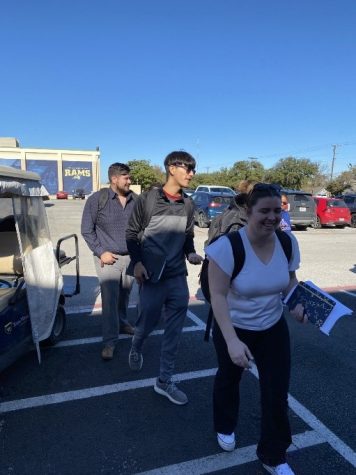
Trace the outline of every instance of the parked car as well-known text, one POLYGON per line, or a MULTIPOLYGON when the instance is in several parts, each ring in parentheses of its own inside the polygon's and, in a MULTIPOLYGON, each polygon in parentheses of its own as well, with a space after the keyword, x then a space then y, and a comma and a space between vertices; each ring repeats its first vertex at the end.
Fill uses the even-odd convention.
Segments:
POLYGON ((316 228, 320 228, 323 226, 328 226, 345 227, 346 225, 351 226, 351 214, 349 209, 345 203, 342 199, 336 198, 320 197, 316 196, 314 198, 316 205, 317 217, 314 226, 316 228))
POLYGON ((194 215, 195 221, 199 227, 204 228, 209 227, 212 219, 225 211, 226 208, 230 205, 234 198, 233 195, 210 192, 203 192, 195 192, 191 197, 194 204, 194 215))
POLYGON ((191 196, 195 191, 196 190, 192 189, 184 188, 183 191, 187 196, 191 196))
POLYGON ((224 186, 210 185, 200 185, 196 188, 195 192, 213 192, 222 194, 226 194, 234 196, 236 195, 236 193, 232 188, 224 186))
POLYGON ((68 197, 69 193, 64 191, 58 191, 56 194, 56 198, 59 199, 68 199, 68 197))
POLYGON ((351 215, 351 227, 355 228, 356 226, 356 194, 350 194, 347 194, 339 196, 339 198, 343 199, 343 200, 348 207, 350 211, 351 215))
POLYGON ((85 190, 82 188, 78 188, 74 190, 72 196, 73 199, 85 199, 85 190))
POLYGON ((314 201, 311 193, 306 192, 299 190, 282 189, 280 193, 287 195, 288 200, 289 204, 289 213, 292 226, 297 229, 305 229, 309 226, 314 226, 316 219, 316 205, 314 201))

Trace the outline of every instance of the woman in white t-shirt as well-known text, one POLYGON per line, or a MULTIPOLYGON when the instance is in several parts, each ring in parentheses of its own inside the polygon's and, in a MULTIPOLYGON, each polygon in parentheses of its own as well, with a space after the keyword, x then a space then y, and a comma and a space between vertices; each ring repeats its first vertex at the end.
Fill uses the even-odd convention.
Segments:
MULTIPOLYGON (((293 475, 293 471, 286 462, 286 451, 291 442, 291 434, 288 417, 288 405, 287 401, 290 373, 290 347, 288 327, 283 316, 282 294, 286 294, 297 283, 296 272, 300 261, 299 248, 296 238, 289 233, 292 244, 292 253, 289 263, 275 232, 279 227, 281 216, 281 197, 278 187, 258 182, 245 197, 248 215, 248 224, 239 230, 245 250, 245 259, 243 267, 235 279, 231 282, 234 263, 232 248, 227 237, 223 236, 205 249, 209 259, 209 285, 213 312, 216 320, 213 330, 213 338, 218 360, 218 369, 214 384, 214 424, 219 445, 225 450, 230 451, 235 449, 235 436, 234 431, 238 420, 239 398, 239 384, 243 371, 250 366, 250 362, 253 358, 259 371, 262 413, 261 436, 257 448, 257 455, 269 473, 280 475, 293 475)), ((299 304, 292 313, 299 322, 307 322, 303 307, 299 304)))

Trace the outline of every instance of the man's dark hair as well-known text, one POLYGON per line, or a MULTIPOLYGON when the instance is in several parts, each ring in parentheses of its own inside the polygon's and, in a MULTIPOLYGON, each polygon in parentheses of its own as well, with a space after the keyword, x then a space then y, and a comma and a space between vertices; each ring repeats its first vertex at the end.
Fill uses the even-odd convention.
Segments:
POLYGON ((117 162, 110 165, 108 171, 108 178, 111 183, 111 179, 113 176, 122 175, 129 175, 130 173, 130 169, 128 165, 121 163, 117 162))
POLYGON ((196 162, 192 155, 191 156, 188 152, 182 151, 174 151, 169 154, 165 157, 164 164, 167 175, 169 166, 179 164, 181 164, 189 166, 193 168, 195 168, 196 164, 196 162))

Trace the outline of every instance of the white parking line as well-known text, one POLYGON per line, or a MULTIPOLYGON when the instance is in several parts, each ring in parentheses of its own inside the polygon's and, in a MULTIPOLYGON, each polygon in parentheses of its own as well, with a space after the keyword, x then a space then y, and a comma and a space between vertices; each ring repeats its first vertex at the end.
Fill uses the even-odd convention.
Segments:
MULTIPOLYGON (((331 431, 304 406, 297 401, 294 397, 289 394, 288 397, 288 406, 303 420, 319 434, 320 438, 327 442, 344 458, 356 468, 356 453, 346 444, 331 431)), ((257 379, 259 378, 257 369, 254 364, 250 371, 257 379)))
MULTIPOLYGON (((93 337, 89 338, 77 339, 68 340, 64 340, 59 342, 55 345, 48 348, 57 348, 75 346, 85 344, 94 344, 102 342, 102 337, 93 337)), ((188 332, 199 331, 205 328, 205 323, 189 310, 187 312, 187 317, 191 319, 196 325, 183 328, 183 332, 188 332)), ((151 333, 152 336, 159 335, 163 334, 164 330, 156 330, 151 333)), ((133 337, 131 335, 120 334, 118 339, 128 339, 133 337)))
POLYGON ((354 297, 356 297, 356 293, 345 290, 342 290, 341 292, 351 296, 354 297))
MULTIPOLYGON (((0 403, 0 413, 5 413, 9 412, 54 404, 62 403, 95 397, 104 396, 110 394, 116 393, 153 386, 156 378, 151 378, 140 380, 96 387, 91 387, 83 389, 52 394, 4 402, 0 403)), ((208 377, 215 375, 217 369, 215 368, 204 370, 177 374, 174 379, 182 381, 208 377)))
MULTIPOLYGON (((257 445, 253 445, 237 449, 232 452, 224 452, 181 463, 153 469, 149 471, 141 472, 135 475, 199 475, 206 474, 246 464, 257 460, 256 451, 257 445)), ((294 435, 292 444, 287 451, 292 452, 304 448, 320 444, 325 442, 316 431, 307 431, 307 432, 294 435)))
MULTIPOLYGON (((48 346, 47 348, 57 348, 68 347, 86 344, 94 344, 102 342, 102 337, 89 337, 91 338, 76 339, 59 341, 56 345, 52 346, 48 346)), ((200 331, 203 329, 196 325, 188 327, 184 327, 183 332, 189 332, 200 331)), ((165 330, 155 330, 149 335, 151 336, 162 335, 165 330)), ((130 339, 132 338, 132 335, 121 334, 119 336, 119 340, 130 339)))
MULTIPOLYGON (((84 399, 148 387, 154 385, 155 378, 126 382, 103 386, 87 388, 79 390, 63 392, 0 403, 0 413, 4 413, 84 399)), ((289 394, 289 407, 314 430, 293 437, 294 448, 293 445, 290 450, 327 442, 346 460, 356 468, 356 453, 329 429, 307 409, 289 394)), ((178 474, 182 473, 199 474, 206 473, 255 460, 255 445, 239 449, 229 454, 220 454, 175 465, 142 473, 149 474, 178 474), (241 459, 247 460, 240 463, 241 459), (201 471, 203 466, 205 471, 201 471)), ((175 376, 181 381, 185 381, 213 376, 216 372, 216 367, 205 370, 182 373, 175 376)), ((193 327, 187 327, 184 331, 198 331, 205 328, 205 323, 190 311, 188 316, 198 325, 193 327)), ((258 379, 258 373, 255 365, 250 371, 258 379)), ((152 333, 159 334, 161 330, 152 333)))

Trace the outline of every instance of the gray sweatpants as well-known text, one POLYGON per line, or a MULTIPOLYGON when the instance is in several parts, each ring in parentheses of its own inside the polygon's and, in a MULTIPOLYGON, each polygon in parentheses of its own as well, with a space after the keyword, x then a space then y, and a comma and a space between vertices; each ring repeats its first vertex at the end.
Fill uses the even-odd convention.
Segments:
POLYGON ((115 346, 118 340, 120 325, 124 325, 128 323, 127 316, 127 311, 130 293, 134 280, 134 278, 126 273, 130 260, 130 256, 118 256, 118 260, 112 265, 105 265, 102 268, 100 258, 94 256, 94 261, 98 278, 100 283, 102 304, 102 322, 103 346, 115 346))
POLYGON ((135 349, 141 352, 144 342, 147 337, 159 323, 163 307, 164 305, 164 332, 161 346, 160 365, 160 376, 161 381, 168 381, 173 375, 176 355, 181 334, 188 307, 189 294, 186 276, 183 274, 178 276, 153 284, 148 281, 142 284, 140 290, 140 305, 138 319, 135 326, 135 333, 132 344, 135 349))

